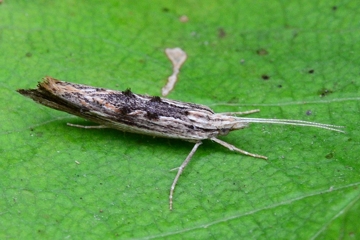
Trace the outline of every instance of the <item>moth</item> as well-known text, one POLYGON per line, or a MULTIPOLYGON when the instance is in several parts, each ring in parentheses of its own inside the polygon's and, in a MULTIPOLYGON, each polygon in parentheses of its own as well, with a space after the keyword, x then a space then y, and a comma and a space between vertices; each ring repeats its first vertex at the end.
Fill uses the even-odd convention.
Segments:
POLYGON ((224 136, 235 130, 243 129, 251 123, 259 123, 282 124, 320 128, 340 132, 343 127, 329 124, 324 124, 298 120, 251 118, 238 117, 237 115, 259 112, 258 109, 245 112, 232 112, 216 113, 208 107, 203 105, 172 100, 164 98, 135 94, 128 89, 124 91, 118 91, 57 80, 51 77, 45 77, 38 85, 36 89, 22 89, 16 90, 21 94, 32 99, 36 102, 51 108, 72 114, 99 124, 99 126, 87 126, 67 124, 74 127, 89 128, 111 128, 123 131, 159 137, 178 139, 196 143, 193 148, 179 168, 170 189, 169 202, 169 207, 172 211, 174 190, 180 176, 203 140, 209 139, 231 150, 256 158, 267 159, 267 157, 247 152, 219 139, 218 136, 224 136))

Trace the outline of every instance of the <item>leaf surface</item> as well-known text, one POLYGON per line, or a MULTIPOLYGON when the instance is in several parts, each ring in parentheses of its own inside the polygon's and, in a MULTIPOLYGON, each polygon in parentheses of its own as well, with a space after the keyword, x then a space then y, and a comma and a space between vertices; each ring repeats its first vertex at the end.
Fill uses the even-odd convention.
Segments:
POLYGON ((359 97, 359 7, 356 1, 267 1, 141 1, 24 1, 5 1, 0 6, 0 85, 1 159, 0 238, 64 238, 81 239, 113 237, 143 239, 147 238, 198 239, 219 238, 268 239, 351 238, 360 235, 356 219, 359 215, 359 97), (176 189, 173 212, 168 210, 169 189, 176 172, 170 170, 179 166, 192 148, 192 143, 154 138, 107 129, 91 130, 67 127, 65 123, 92 124, 81 119, 38 105, 14 92, 20 88, 34 88, 44 75, 67 81, 120 90, 128 88, 139 94, 159 95, 171 71, 171 65, 163 52, 167 47, 180 47, 188 53, 188 59, 181 69, 179 80, 169 98, 208 105, 218 112, 243 111, 259 108, 262 112, 250 117, 298 119, 346 126, 346 134, 310 128, 253 124, 248 128, 230 134, 222 139, 242 149, 269 157, 268 162, 233 153, 209 140, 202 144, 181 177, 176 189), (179 20, 184 14, 188 17, 187 23, 179 20))

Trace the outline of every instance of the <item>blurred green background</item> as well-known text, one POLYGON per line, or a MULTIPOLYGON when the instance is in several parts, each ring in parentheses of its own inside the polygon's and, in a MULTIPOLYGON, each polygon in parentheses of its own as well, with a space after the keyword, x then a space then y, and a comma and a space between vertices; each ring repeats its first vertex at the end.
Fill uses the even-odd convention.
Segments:
POLYGON ((0 124, 0 183, 0 239, 97 239, 101 238, 142 239, 164 238, 179 239, 240 238, 253 239, 359 239, 358 217, 360 213, 359 138, 359 102, 360 3, 354 0, 330 1, 323 0, 229 1, 84 1, 4 0, 0 5, 0 124), (222 139, 242 149, 269 157, 268 161, 258 160, 232 152, 208 140, 200 147, 181 177, 176 189, 173 212, 168 210, 168 193, 176 172, 170 170, 179 166, 192 148, 193 144, 181 141, 155 138, 111 130, 88 130, 68 127, 65 123, 91 124, 82 119, 38 105, 15 92, 19 88, 34 88, 44 75, 67 81, 120 90, 128 88, 139 94, 159 95, 173 67, 163 52, 167 47, 180 47, 187 52, 188 58, 181 70, 178 83, 168 98, 208 105, 216 111, 242 111, 259 108, 262 112, 251 117, 299 119, 346 126, 346 134, 310 128, 254 124, 249 128, 235 132, 222 139), (180 21, 181 16, 188 16, 188 22, 180 21))

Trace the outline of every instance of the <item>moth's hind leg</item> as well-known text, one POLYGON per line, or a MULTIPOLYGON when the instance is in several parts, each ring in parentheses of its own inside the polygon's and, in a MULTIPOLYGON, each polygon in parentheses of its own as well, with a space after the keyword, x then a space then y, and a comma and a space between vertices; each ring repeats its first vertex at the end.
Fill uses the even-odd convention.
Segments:
POLYGON ((220 113, 220 114, 228 116, 241 115, 245 115, 255 113, 257 113, 261 111, 258 109, 253 109, 255 110, 251 110, 242 112, 226 112, 220 113))
POLYGON ((81 128, 88 129, 99 129, 108 128, 108 127, 103 125, 91 126, 81 125, 69 123, 67 123, 68 126, 81 128))
POLYGON ((232 151, 235 151, 243 154, 249 156, 257 158, 265 159, 266 161, 267 157, 264 156, 251 153, 248 152, 235 147, 235 146, 232 145, 216 138, 214 137, 210 139, 225 147, 232 151))

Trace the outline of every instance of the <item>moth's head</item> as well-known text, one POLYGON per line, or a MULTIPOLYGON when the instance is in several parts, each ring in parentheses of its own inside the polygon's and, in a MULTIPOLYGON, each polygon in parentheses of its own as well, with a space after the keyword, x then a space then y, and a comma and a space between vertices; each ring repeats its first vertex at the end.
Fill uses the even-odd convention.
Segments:
POLYGON ((248 127, 249 123, 250 122, 246 122, 240 121, 242 122, 236 122, 231 126, 230 131, 242 129, 248 127))
POLYGON ((247 121, 242 121, 241 118, 236 117, 228 115, 229 114, 211 114, 213 115, 208 116, 210 124, 218 130, 218 135, 223 136, 221 135, 226 135, 230 132, 236 130, 242 129, 248 126, 249 122, 247 121))
POLYGON ((242 122, 231 122, 233 123, 228 123, 224 126, 219 129, 219 136, 223 136, 229 134, 229 132, 236 130, 242 129, 248 126, 248 123, 242 122))

